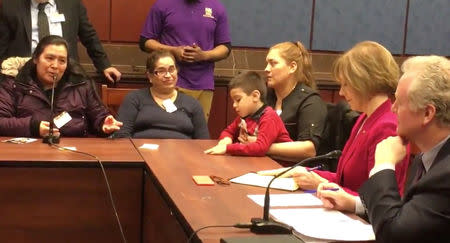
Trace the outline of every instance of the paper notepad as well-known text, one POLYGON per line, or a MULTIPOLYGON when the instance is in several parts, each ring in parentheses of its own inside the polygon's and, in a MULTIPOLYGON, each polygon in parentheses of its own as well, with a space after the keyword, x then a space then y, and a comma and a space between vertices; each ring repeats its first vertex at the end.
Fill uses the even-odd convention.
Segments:
MULTIPOLYGON (((273 176, 266 176, 260 175, 256 173, 248 173, 241 176, 231 179, 230 182, 241 184, 265 187, 269 184, 270 180, 272 180, 273 176)), ((290 191, 294 191, 298 189, 299 188, 298 186, 292 178, 277 178, 272 182, 271 187, 271 188, 284 190, 290 191)))
POLYGON ((297 208, 293 209, 271 209, 270 214, 276 220, 292 226, 294 229, 294 236, 297 232, 304 236, 335 241, 371 241, 375 240, 375 235, 371 225, 358 219, 354 219, 336 210, 328 210, 324 208, 297 208))

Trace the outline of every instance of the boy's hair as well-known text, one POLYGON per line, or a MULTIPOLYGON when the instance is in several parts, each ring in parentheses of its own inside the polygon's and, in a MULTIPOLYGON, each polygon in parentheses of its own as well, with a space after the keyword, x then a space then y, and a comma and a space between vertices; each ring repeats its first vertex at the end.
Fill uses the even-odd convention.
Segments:
POLYGON ((260 93, 260 101, 265 102, 267 90, 266 84, 265 80, 261 77, 261 75, 254 71, 243 71, 233 78, 228 85, 229 89, 241 88, 247 95, 250 95, 254 90, 258 90, 260 93))

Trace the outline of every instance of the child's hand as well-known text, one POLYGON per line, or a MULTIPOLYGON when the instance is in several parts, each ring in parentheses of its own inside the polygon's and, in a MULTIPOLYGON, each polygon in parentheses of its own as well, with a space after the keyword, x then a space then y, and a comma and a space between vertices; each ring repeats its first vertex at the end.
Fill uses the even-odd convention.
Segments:
POLYGON ((256 142, 257 138, 256 136, 251 136, 247 134, 240 134, 238 138, 238 141, 242 144, 246 144, 256 142))
POLYGON ((226 146, 228 145, 224 144, 220 144, 220 143, 215 146, 209 149, 204 151, 205 154, 220 155, 225 154, 226 152, 226 146))

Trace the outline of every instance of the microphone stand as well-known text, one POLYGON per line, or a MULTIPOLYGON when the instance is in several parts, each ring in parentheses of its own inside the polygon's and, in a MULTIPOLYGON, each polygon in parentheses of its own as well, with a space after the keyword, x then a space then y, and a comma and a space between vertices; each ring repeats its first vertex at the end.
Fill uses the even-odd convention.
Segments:
POLYGON ((54 104, 54 97, 55 85, 57 77, 57 74, 55 74, 53 78, 52 88, 51 101, 51 115, 50 120, 49 131, 48 135, 43 138, 43 143, 47 143, 50 147, 53 144, 59 144, 60 140, 60 137, 54 136, 53 132, 54 124, 53 120, 54 104))
POLYGON ((252 224, 250 228, 251 232, 259 234, 291 234, 293 229, 292 227, 283 223, 279 222, 269 219, 270 197, 270 187, 273 181, 277 178, 298 166, 314 161, 326 159, 337 159, 341 155, 341 151, 335 150, 324 155, 319 156, 305 159, 299 162, 287 169, 274 176, 269 183, 266 189, 264 201, 263 214, 263 218, 251 218, 251 224, 252 224))

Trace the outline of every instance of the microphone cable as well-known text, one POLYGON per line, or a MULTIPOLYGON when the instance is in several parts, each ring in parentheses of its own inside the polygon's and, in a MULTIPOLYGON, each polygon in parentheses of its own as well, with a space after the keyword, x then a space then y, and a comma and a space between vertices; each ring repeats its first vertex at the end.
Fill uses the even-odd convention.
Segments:
POLYGON ((109 182, 102 162, 101 161, 97 156, 85 152, 69 149, 52 143, 49 145, 57 149, 65 151, 68 151, 84 155, 94 158, 99 164, 101 168, 103 174, 107 189, 109 197, 115 216, 117 223, 119 227, 123 243, 127 243, 119 216, 118 215, 114 200, 112 194, 109 182))
POLYGON ((243 228, 241 229, 249 228, 253 225, 249 223, 244 224, 240 223, 237 224, 231 225, 211 225, 202 227, 194 231, 190 236, 187 241, 187 243, 191 243, 192 240, 195 235, 200 231, 204 229, 211 228, 232 228, 230 227, 239 228, 243 228))

